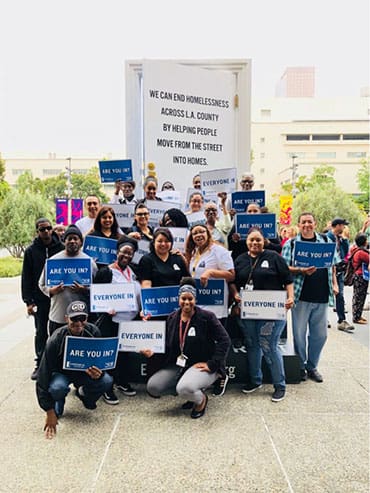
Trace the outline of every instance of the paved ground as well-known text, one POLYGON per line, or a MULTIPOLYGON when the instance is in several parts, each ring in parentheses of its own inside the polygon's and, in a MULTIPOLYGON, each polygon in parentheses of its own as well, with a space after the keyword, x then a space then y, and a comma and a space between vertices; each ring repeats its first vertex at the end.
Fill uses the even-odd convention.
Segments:
POLYGON ((43 431, 44 415, 37 405, 33 383, 29 378, 33 361, 33 320, 27 319, 18 292, 19 278, 8 280, 0 279, 0 306, 2 317, 0 332, 0 368, 2 376, 0 386, 1 472, 0 492, 23 493, 64 492, 94 493, 151 492, 241 492, 352 493, 369 491, 369 434, 368 379, 369 373, 368 326, 356 326, 357 336, 336 331, 335 314, 330 310, 331 328, 320 366, 325 381, 321 385, 311 381, 289 386, 286 399, 278 404, 270 402, 271 386, 267 385, 262 391, 250 396, 242 394, 238 385, 231 386, 222 398, 211 397, 206 415, 200 420, 190 420, 188 412, 179 410, 180 401, 171 397, 153 400, 146 396, 144 387, 140 386, 136 397, 122 397, 119 406, 109 406, 99 401, 97 411, 86 411, 75 396, 68 397, 65 414, 59 423, 57 437, 51 441, 44 440, 43 431))

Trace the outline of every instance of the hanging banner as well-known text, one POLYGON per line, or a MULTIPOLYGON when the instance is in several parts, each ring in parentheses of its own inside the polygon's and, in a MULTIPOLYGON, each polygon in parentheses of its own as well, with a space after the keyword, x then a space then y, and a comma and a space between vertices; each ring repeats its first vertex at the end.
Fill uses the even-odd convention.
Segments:
POLYGON ((280 210, 279 221, 280 225, 290 225, 292 221, 292 207, 293 197, 290 195, 286 195, 284 196, 280 196, 280 210))
POLYGON ((83 199, 79 199, 73 198, 71 200, 71 221, 73 224, 83 217, 83 199))
POLYGON ((66 226, 68 225, 68 199, 57 198, 55 201, 56 203, 56 224, 62 224, 66 226))

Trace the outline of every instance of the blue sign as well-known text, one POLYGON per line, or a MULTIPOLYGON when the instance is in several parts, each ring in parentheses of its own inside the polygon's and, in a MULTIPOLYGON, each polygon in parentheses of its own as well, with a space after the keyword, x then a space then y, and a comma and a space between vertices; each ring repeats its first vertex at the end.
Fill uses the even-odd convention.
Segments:
POLYGON ((163 286, 165 287, 151 288, 141 288, 141 296, 142 308, 144 315, 150 314, 152 317, 168 315, 179 307, 178 296, 179 286, 163 286))
POLYGON ((84 371, 92 366, 94 366, 102 370, 110 370, 115 368, 117 356, 119 340, 118 337, 106 338, 99 338, 67 336, 65 346, 63 362, 63 369, 70 370, 84 371))
POLYGON ((276 215, 268 213, 264 214, 254 214, 238 213, 235 217, 236 232, 239 233, 242 239, 246 238, 248 233, 251 228, 258 228, 261 232, 265 238, 276 238, 276 215))
POLYGON ((299 241, 295 242, 294 250, 293 265, 297 267, 308 267, 313 266, 317 268, 328 268, 332 267, 336 244, 334 243, 322 243, 299 241))
POLYGON ((84 285, 90 285, 92 276, 92 262, 90 258, 75 258, 53 259, 46 259, 45 272, 46 286, 50 287, 58 285, 62 283, 66 286, 72 286, 74 282, 84 285))
POLYGON ((243 191, 233 192, 231 195, 231 200, 232 208, 236 210, 237 213, 240 212, 242 213, 246 211, 247 206, 251 203, 256 203, 261 207, 265 205, 265 190, 260 190, 258 191, 243 191))
POLYGON ((101 182, 104 183, 115 182, 118 178, 124 181, 128 180, 129 181, 133 180, 132 173, 132 164, 130 159, 125 160, 113 160, 99 161, 99 167, 101 182))
POLYGON ((367 264, 366 263, 362 263, 362 266, 363 278, 365 281, 369 281, 369 268, 367 264))
POLYGON ((113 239, 87 235, 84 239, 83 252, 91 257, 97 262, 101 264, 108 264, 112 263, 116 260, 117 256, 117 240, 113 239))
POLYGON ((199 279, 196 279, 197 291, 197 298, 196 302, 200 305, 224 305, 224 280, 222 279, 212 280, 214 279, 209 279, 206 288, 202 286, 199 279))

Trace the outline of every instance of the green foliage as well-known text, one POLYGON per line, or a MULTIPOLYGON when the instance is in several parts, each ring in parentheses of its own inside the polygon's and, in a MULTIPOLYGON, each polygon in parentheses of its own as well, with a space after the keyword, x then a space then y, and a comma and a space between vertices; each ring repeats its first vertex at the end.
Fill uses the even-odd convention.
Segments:
POLYGON ((9 277, 13 277, 21 275, 22 269, 22 260, 17 258, 11 257, 3 257, 5 258, 0 258, 0 278, 9 277))
POLYGON ((53 203, 44 199, 41 195, 28 192, 23 192, 13 189, 7 194, 7 198, 0 205, 0 247, 7 249, 12 256, 19 258, 21 257, 25 249, 31 242, 35 234, 35 221, 41 217, 47 217, 52 221, 55 216, 55 207, 53 203))
POLYGON ((5 181, 0 181, 0 202, 3 200, 11 189, 10 185, 5 181))
POLYGON ((360 229, 364 220, 364 215, 359 209, 353 198, 344 192, 334 184, 326 184, 325 187, 317 183, 309 188, 306 192, 301 193, 293 200, 293 224, 297 224, 299 214, 305 211, 312 212, 316 218, 318 231, 323 231, 326 227, 328 222, 336 217, 344 217, 350 224, 350 229, 352 238, 360 229))
POLYGON ((358 204, 365 210, 369 211, 369 204, 370 200, 369 187, 370 176, 369 165, 369 160, 363 160, 357 174, 357 181, 359 188, 361 192, 361 195, 355 199, 358 204))
POLYGON ((5 162, 0 156, 0 179, 1 183, 3 180, 4 182, 6 169, 5 166, 5 162))
POLYGON ((31 171, 27 170, 19 176, 16 182, 16 187, 19 192, 24 193, 28 192, 33 193, 40 193, 43 195, 45 190, 44 181, 39 178, 34 178, 31 171))

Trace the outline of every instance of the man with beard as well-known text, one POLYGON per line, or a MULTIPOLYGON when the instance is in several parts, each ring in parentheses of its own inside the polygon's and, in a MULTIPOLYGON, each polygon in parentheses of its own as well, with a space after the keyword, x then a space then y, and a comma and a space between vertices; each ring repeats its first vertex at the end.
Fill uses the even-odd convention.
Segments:
MULTIPOLYGON (((63 282, 55 286, 47 286, 46 278, 44 269, 40 277, 39 286, 42 292, 51 299, 49 317, 49 335, 51 335, 56 329, 65 325, 65 315, 67 307, 74 300, 82 299, 88 302, 89 296, 89 286, 82 285, 75 281, 72 286, 64 286, 63 282)), ((59 259, 59 260, 71 258, 80 259, 89 259, 91 262, 91 268, 92 276, 94 276, 97 270, 97 266, 90 256, 81 251, 83 240, 81 231, 74 225, 70 225, 65 231, 64 238, 65 249, 52 257, 53 260, 59 259)))

